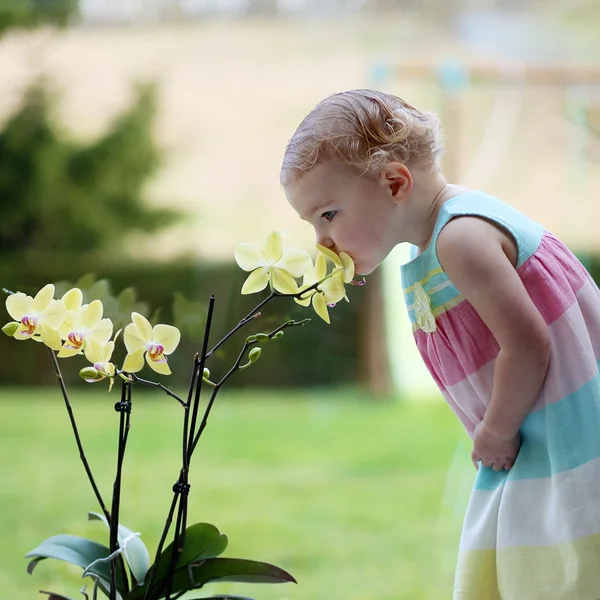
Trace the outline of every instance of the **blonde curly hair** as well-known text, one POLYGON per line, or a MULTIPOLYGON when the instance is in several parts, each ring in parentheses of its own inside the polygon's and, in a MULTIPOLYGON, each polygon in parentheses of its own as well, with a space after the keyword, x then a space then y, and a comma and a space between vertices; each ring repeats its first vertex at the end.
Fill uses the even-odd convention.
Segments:
POLYGON ((436 164, 443 150, 440 122, 436 115, 418 110, 398 97, 381 92, 367 89, 357 89, 333 94, 322 101, 304 118, 287 145, 280 174, 280 181, 284 187, 300 177, 325 158, 337 157, 356 170, 359 175, 374 174, 385 162, 398 161, 409 166, 424 162, 436 164))

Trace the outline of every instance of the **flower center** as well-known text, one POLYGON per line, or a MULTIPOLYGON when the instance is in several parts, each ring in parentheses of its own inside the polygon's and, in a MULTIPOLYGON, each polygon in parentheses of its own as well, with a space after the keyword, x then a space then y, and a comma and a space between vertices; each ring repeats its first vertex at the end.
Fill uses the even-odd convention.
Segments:
POLYGON ((159 344, 151 343, 148 349, 148 355, 152 361, 157 362, 165 362, 164 355, 163 357, 164 347, 159 344))
POLYGON ((37 318, 30 316, 24 316, 21 323, 26 329, 21 332, 22 335, 29 336, 33 335, 36 329, 37 325, 37 318))
POLYGON ((70 332, 67 337, 67 345, 66 343, 67 348, 74 350, 78 350, 83 346, 84 338, 82 334, 78 332, 70 332))

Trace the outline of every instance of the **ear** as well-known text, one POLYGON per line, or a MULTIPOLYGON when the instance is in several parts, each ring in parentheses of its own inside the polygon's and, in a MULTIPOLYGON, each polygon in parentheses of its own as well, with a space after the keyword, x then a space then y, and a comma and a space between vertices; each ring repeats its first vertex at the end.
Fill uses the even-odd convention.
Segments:
POLYGON ((394 200, 401 200, 409 195, 413 188, 413 180, 411 172, 403 163, 397 162, 391 162, 384 165, 380 171, 379 182, 385 187, 387 191, 394 200))

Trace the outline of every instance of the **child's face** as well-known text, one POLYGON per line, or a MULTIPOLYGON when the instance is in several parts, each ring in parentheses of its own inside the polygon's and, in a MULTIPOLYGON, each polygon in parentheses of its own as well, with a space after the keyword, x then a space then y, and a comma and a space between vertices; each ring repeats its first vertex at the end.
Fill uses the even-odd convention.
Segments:
POLYGON ((359 177, 347 166, 336 161, 326 161, 317 165, 297 180, 288 185, 285 190, 288 201, 301 218, 309 222, 315 230, 317 242, 339 253, 343 251, 351 256, 355 263, 357 273, 363 275, 371 273, 383 260, 400 240, 398 235, 403 211, 403 206, 379 177, 359 177))

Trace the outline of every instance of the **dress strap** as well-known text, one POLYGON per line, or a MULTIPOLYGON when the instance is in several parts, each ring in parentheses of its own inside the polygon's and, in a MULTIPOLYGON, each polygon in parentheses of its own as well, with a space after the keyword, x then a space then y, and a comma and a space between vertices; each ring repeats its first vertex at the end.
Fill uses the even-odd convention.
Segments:
POLYGON ((515 241, 518 251, 517 268, 523 264, 536 250, 543 236, 544 228, 538 223, 527 217, 511 206, 487 194, 478 191, 458 195, 444 203, 441 207, 431 240, 431 245, 434 249, 437 244, 437 239, 444 226, 453 218, 464 216, 475 216, 483 218, 496 224, 509 233, 515 241))

